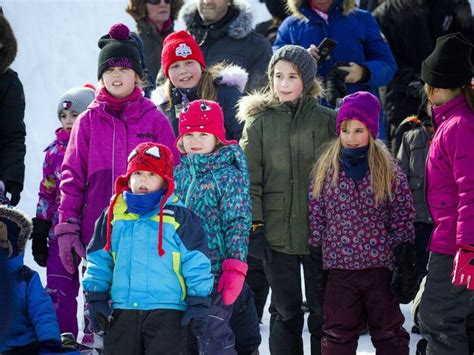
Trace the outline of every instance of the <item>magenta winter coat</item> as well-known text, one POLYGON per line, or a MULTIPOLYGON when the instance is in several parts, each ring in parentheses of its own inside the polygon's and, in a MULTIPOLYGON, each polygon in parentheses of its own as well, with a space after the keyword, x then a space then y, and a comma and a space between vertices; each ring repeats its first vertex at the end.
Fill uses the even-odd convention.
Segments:
POLYGON ((62 168, 62 178, 60 186, 62 196, 59 211, 59 223, 64 223, 71 219, 79 221, 81 226, 81 240, 87 245, 92 235, 95 222, 103 210, 108 205, 113 192, 113 188, 115 179, 126 172, 128 155, 139 143, 148 142, 154 142, 166 145, 173 151, 175 164, 179 163, 179 154, 174 146, 175 136, 172 128, 166 116, 157 110, 156 106, 149 100, 140 95, 138 99, 127 102, 119 118, 110 113, 109 103, 97 101, 97 97, 84 113, 80 115, 74 125, 62 168))
POLYGON ((435 225, 430 244, 430 251, 450 255, 454 255, 461 244, 474 244, 474 113, 470 110, 465 97, 462 95, 442 105, 433 109, 433 118, 436 131, 428 154, 426 168, 427 203, 435 225))

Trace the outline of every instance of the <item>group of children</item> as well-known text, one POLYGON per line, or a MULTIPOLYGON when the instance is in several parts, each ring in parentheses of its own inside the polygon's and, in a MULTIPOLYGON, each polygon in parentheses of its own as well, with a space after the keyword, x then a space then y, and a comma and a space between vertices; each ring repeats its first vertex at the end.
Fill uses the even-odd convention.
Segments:
MULTIPOLYGON (((98 90, 87 87, 70 89, 59 102, 58 114, 62 127, 56 131, 57 139, 47 148, 37 213, 32 225, 19 211, 3 205, 0 209, 0 245, 15 295, 15 316, 10 317, 9 333, 0 343, 0 351, 4 354, 62 352, 59 334, 63 332, 79 333, 76 318, 81 260, 87 318, 83 344, 107 354, 219 354, 252 353, 236 349, 240 329, 232 328, 233 306, 244 290, 249 247, 265 259, 265 271, 272 289, 270 339, 271 354, 303 353, 302 331, 303 327, 301 269, 303 265, 312 354, 356 354, 358 335, 367 325, 378 353, 408 354, 409 338, 398 303, 413 299, 414 268, 415 216, 409 180, 377 136, 381 102, 369 92, 357 92, 344 98, 337 112, 319 105, 323 90, 316 76, 316 65, 309 52, 298 46, 284 46, 275 52, 268 67, 269 85, 265 90, 240 98, 247 76, 236 68, 207 69, 198 45, 186 31, 170 34, 164 42, 162 65, 167 82, 161 91, 163 114, 153 102, 144 97, 140 85, 142 69, 137 48, 125 24, 116 24, 99 41, 98 90), (22 263, 25 242, 32 232, 34 261, 47 268, 46 292, 40 285, 38 275, 22 263), (227 71, 236 75, 237 79, 222 74, 227 71)), ((463 88, 467 73, 454 80, 445 79, 448 89, 437 89, 438 81, 452 74, 444 69, 443 56, 426 59, 427 98, 442 112, 444 106, 466 106, 452 130, 472 119, 472 92, 463 88)), ((449 208, 450 215, 466 216, 448 223, 457 225, 462 244, 471 244, 469 220, 472 202, 462 196, 464 210, 456 212, 454 197, 430 201, 430 205, 449 208)), ((461 185, 467 195, 473 174, 464 169, 449 171, 447 160, 443 177, 454 175, 451 192, 461 185)), ((421 309, 423 323, 434 345, 437 340, 427 310, 421 309)), ((433 144, 450 159, 451 145, 435 134, 433 144)), ((455 261, 464 267, 473 251, 467 245, 455 261)), ((472 46, 458 35, 439 43, 439 47, 461 41, 461 48, 472 46)), ((429 155, 428 177, 437 173, 438 156, 429 155)), ((454 150, 455 161, 471 157, 454 150)), ((435 215, 435 222, 443 217, 442 211, 435 215)), ((447 232, 438 231, 440 241, 447 232)), ((430 288, 442 287, 427 281, 430 288)))

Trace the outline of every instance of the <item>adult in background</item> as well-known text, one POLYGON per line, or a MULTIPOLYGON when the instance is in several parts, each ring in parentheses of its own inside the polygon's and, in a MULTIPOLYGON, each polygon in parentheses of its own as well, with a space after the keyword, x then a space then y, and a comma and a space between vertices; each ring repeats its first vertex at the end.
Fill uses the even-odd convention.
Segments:
POLYGON ((392 152, 395 156, 399 148, 395 141, 395 132, 400 124, 406 117, 416 114, 421 103, 420 89, 423 85, 420 78, 421 62, 433 51, 437 37, 454 32, 461 32, 472 42, 473 22, 471 8, 468 0, 387 0, 374 11, 374 15, 387 39, 398 65, 398 69, 392 81, 388 84, 384 102, 384 110, 389 126, 389 137, 392 152))
POLYGON ((289 16, 289 12, 286 6, 286 0, 260 0, 265 3, 267 9, 271 16, 271 19, 258 23, 255 27, 255 31, 268 39, 273 46, 274 41, 275 41, 278 29, 281 24, 286 17, 289 16))
POLYGON ((163 40, 168 35, 174 31, 174 23, 183 4, 183 0, 129 0, 126 12, 132 16, 136 23, 138 34, 143 43, 143 47, 145 64, 154 83, 161 66, 161 56, 163 40))
POLYGON ((328 59, 318 65, 318 75, 324 79, 328 87, 335 81, 337 85, 332 85, 333 89, 327 89, 328 106, 334 106, 338 98, 359 91, 368 91, 377 95, 378 88, 387 84, 391 80, 397 69, 396 63, 388 44, 384 38, 376 21, 369 12, 358 9, 355 0, 288 0, 288 6, 292 15, 285 19, 279 29, 273 48, 277 49, 287 44, 295 44, 308 48, 313 57, 319 60, 319 51, 317 47, 326 36, 338 42, 328 59))
POLYGON ((250 7, 247 0, 199 0, 183 5, 180 16, 184 21, 187 29, 195 38, 202 50, 206 64, 210 65, 221 62, 237 65, 245 69, 249 74, 246 90, 258 89, 266 85, 266 69, 272 54, 271 45, 264 37, 256 33, 252 27, 252 16, 250 7))
POLYGON ((3 181, 7 195, 12 205, 16 206, 20 200, 20 194, 23 188, 25 166, 24 165, 24 159, 26 151, 25 140, 26 132, 24 120, 25 101, 23 87, 21 82, 16 72, 9 68, 16 56, 17 52, 17 43, 12 29, 8 21, 4 16, 0 7, 0 181, 3 181))

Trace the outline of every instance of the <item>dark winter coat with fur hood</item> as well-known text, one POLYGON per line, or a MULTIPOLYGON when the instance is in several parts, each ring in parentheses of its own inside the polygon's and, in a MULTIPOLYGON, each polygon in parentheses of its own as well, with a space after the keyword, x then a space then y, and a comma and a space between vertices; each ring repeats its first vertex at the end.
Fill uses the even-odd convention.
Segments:
POLYGON ((309 234, 308 217, 308 188, 310 181, 310 173, 314 163, 319 157, 321 147, 335 136, 335 112, 319 104, 317 99, 310 96, 303 98, 296 107, 287 103, 267 102, 262 94, 258 93, 241 98, 238 117, 246 122, 240 144, 248 159, 250 175, 250 192, 253 210, 252 215, 253 221, 263 222, 266 230, 265 235, 273 250, 296 255, 309 254, 308 243, 309 234))
MULTIPOLYGON (((217 88, 217 101, 220 105, 223 111, 224 117, 224 123, 226 134, 226 139, 231 140, 237 140, 241 139, 243 124, 236 119, 237 104, 242 94, 248 79, 248 74, 240 67, 234 65, 230 65, 225 67, 213 78, 217 88)), ((166 114, 173 127, 176 136, 179 136, 178 123, 179 114, 181 111, 182 106, 185 101, 189 102, 201 98, 197 96, 197 88, 189 89, 181 89, 174 88, 172 96, 173 101, 171 105, 163 95, 163 87, 158 87, 152 94, 152 99, 159 109, 166 114)))
POLYGON ((243 0, 234 0, 226 16, 218 23, 207 26, 203 24, 197 10, 197 1, 184 5, 180 12, 180 16, 184 21, 187 29, 195 38, 199 44, 204 56, 205 61, 207 65, 223 62, 237 65, 245 69, 249 75, 249 80, 246 87, 247 91, 263 87, 267 81, 267 67, 272 55, 272 50, 270 44, 267 39, 255 32, 252 27, 252 18, 250 5, 243 0))
POLYGON ((16 72, 9 68, 16 56, 17 50, 17 44, 11 27, 4 15, 0 15, 0 42, 3 46, 0 49, 0 180, 4 181, 8 191, 11 192, 9 188, 12 184, 16 184, 21 191, 23 187, 24 175, 24 159, 26 151, 25 140, 26 132, 24 120, 25 101, 23 87, 16 72))

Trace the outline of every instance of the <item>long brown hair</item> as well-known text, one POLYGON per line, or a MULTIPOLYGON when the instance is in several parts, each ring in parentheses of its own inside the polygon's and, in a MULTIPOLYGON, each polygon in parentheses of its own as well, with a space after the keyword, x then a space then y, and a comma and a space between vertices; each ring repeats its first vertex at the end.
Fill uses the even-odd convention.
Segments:
MULTIPOLYGON (((379 139, 375 139, 369 134, 368 162, 371 180, 371 186, 374 192, 376 205, 385 200, 393 198, 392 190, 392 186, 395 180, 395 161, 383 142, 379 139)), ((340 162, 339 158, 342 145, 339 137, 328 144, 313 167, 311 174, 313 182, 313 195, 318 198, 322 192, 326 179, 330 179, 330 185, 334 187, 337 183, 340 170, 340 162)), ((341 129, 345 129, 351 120, 346 120, 341 123, 341 129)))

